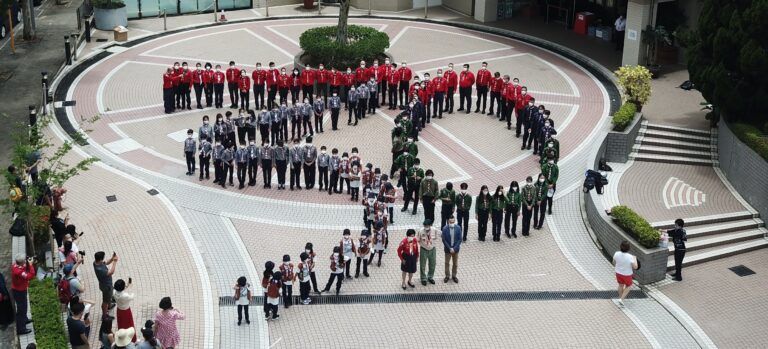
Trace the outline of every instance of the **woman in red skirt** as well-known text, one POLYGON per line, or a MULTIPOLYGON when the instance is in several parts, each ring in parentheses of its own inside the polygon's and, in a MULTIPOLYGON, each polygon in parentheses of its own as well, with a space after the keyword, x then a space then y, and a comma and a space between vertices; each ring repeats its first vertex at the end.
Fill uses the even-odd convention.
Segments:
POLYGON ((419 256, 419 246, 418 242, 415 238, 416 233, 414 229, 408 229, 406 233, 407 237, 402 240, 397 250, 399 257, 401 261, 402 281, 401 287, 406 291, 406 284, 412 288, 416 287, 412 282, 413 273, 415 273, 417 268, 417 263, 419 256), (406 276, 407 278, 407 284, 406 281, 406 276))
MULTIPOLYGON (((130 277, 127 285, 123 279, 119 279, 115 282, 114 289, 114 298, 116 302, 116 316, 118 329, 123 329, 134 328, 134 322, 130 305, 131 302, 134 298, 134 294, 126 292, 126 289, 132 285, 130 277)), ((134 335, 131 342, 136 342, 136 336, 134 335)))

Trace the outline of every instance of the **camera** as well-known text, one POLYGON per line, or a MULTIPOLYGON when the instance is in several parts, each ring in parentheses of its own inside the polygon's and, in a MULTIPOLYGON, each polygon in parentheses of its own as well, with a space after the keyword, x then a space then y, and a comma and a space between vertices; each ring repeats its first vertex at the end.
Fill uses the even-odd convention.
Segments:
POLYGON ((85 256, 86 252, 84 251, 78 251, 78 254, 82 255, 80 256, 85 256))

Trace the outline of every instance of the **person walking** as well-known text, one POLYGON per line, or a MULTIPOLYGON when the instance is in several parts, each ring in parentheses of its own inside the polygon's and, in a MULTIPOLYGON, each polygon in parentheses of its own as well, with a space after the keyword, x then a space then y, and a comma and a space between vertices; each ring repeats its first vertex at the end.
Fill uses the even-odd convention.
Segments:
POLYGON ((246 324, 250 324, 249 315, 249 305, 252 299, 252 295, 251 286, 247 281, 246 276, 242 276, 238 278, 236 284, 232 287, 235 291, 234 299, 237 305, 238 322, 237 323, 239 327, 241 325, 243 312, 245 313, 245 318, 246 324))
MULTIPOLYGON (((121 279, 117 280, 114 285, 114 299, 117 305, 116 316, 118 329, 127 329, 135 327, 130 304, 135 297, 135 295, 126 291, 132 284, 132 280, 130 277, 128 283, 121 279)), ((131 341, 132 342, 136 342, 135 333, 131 341)))
POLYGON ((16 332, 20 335, 28 334, 32 331, 25 326, 32 321, 27 317, 27 299, 29 283, 36 275, 35 259, 27 259, 24 255, 20 254, 16 256, 15 264, 12 267, 12 272, 11 287, 12 295, 16 305, 16 332))
POLYGON ((174 308, 170 297, 163 297, 159 304, 160 310, 154 316, 154 331, 159 341, 163 344, 165 348, 177 348, 181 340, 176 323, 177 320, 185 320, 185 314, 174 308))
POLYGON ((406 236, 400 243, 397 252, 401 261, 402 281, 401 288, 406 291, 406 276, 407 278, 407 285, 414 289, 416 287, 412 282, 413 275, 416 271, 416 264, 419 257, 419 249, 418 242, 415 237, 416 233, 415 229, 407 229, 406 236))
POLYGON ((325 287, 321 292, 329 292, 332 285, 333 285, 334 279, 337 279, 336 288, 336 295, 339 294, 344 278, 345 261, 344 263, 345 256, 339 252, 341 252, 341 246, 334 246, 332 255, 330 257, 330 265, 331 273, 328 281, 325 287))
POLYGON ((436 238, 437 231, 432 226, 433 221, 430 219, 425 219, 423 223, 423 228, 418 231, 418 240, 420 248, 419 254, 420 274, 421 285, 426 286, 428 281, 431 284, 435 284, 434 278, 434 273, 436 261, 436 253, 434 245, 434 241, 436 238))
POLYGON ((618 285, 618 293, 619 297, 618 302, 619 307, 624 307, 623 301, 628 294, 632 285, 632 282, 634 271, 638 269, 638 265, 637 258, 629 253, 630 245, 628 241, 625 240, 620 243, 620 251, 617 251, 613 256, 613 264, 615 267, 615 272, 618 285))
POLYGON ((667 231, 667 235, 672 238, 673 244, 675 248, 674 252, 675 268, 675 274, 672 275, 675 281, 682 281, 682 273, 681 273, 683 261, 686 251, 685 241, 687 241, 687 234, 684 228, 684 220, 679 218, 675 220, 675 225, 673 229, 667 231))
POLYGON ((455 283, 459 282, 457 277, 458 257, 463 236, 461 226, 457 225, 455 217, 452 214, 449 218, 448 223, 442 230, 441 237, 444 245, 445 261, 445 272, 444 283, 446 283, 452 279, 455 283))

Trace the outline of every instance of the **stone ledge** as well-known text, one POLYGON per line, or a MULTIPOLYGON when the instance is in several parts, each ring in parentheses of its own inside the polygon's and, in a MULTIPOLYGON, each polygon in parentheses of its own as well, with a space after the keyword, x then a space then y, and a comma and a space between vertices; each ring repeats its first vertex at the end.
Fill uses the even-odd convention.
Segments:
POLYGON ((607 162, 619 162, 623 163, 627 162, 635 144, 638 133, 644 119, 642 113, 637 112, 633 121, 624 131, 610 131, 606 136, 606 140, 607 146, 606 151, 602 155, 607 162))
POLYGON ((718 124, 717 141, 717 149, 719 168, 735 191, 763 217, 768 217, 768 179, 765 175, 768 171, 768 163, 762 157, 736 137, 725 121, 721 120, 718 124))

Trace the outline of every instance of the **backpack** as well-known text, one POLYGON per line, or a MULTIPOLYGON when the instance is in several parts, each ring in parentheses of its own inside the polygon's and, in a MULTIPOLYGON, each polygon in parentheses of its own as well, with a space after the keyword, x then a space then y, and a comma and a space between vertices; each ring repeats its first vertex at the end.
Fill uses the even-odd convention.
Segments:
POLYGON ((679 87, 684 90, 688 90, 687 91, 695 88, 695 86, 692 81, 688 80, 687 80, 683 82, 679 87))
POLYGON ((22 200, 23 196, 23 194, 22 190, 18 187, 14 187, 10 190, 9 195, 9 197, 12 202, 16 203, 22 200))
POLYGON ((72 293, 70 287, 70 278, 64 278, 61 279, 58 283, 57 289, 58 293, 58 298, 61 304, 67 304, 71 301, 72 297, 72 293))

